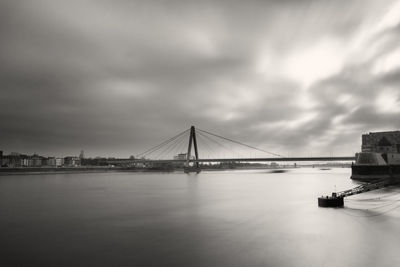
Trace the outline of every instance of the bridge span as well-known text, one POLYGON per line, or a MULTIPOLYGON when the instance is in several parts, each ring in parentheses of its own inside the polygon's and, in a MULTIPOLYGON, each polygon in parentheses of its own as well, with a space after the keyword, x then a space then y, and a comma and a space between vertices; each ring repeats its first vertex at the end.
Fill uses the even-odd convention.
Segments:
POLYGON ((328 162, 337 161, 354 161, 356 157, 346 156, 341 157, 291 157, 269 158, 217 158, 211 159, 213 158, 203 159, 168 159, 162 160, 140 159, 127 159, 109 160, 108 163, 113 164, 124 164, 147 163, 185 163, 188 161, 191 163, 210 163, 233 162, 325 162, 330 161, 328 162))
POLYGON ((327 157, 287 157, 234 140, 205 130, 197 129, 192 125, 190 128, 159 144, 139 154, 137 154, 135 158, 107 160, 109 164, 122 165, 149 164, 147 165, 168 164, 183 165, 186 171, 190 172, 193 171, 200 172, 200 163, 222 163, 227 162, 231 163, 248 162, 309 162, 355 161, 355 156, 327 157), (198 148, 199 140, 203 142, 203 148, 208 150, 213 154, 214 147, 226 149, 235 152, 228 146, 233 144, 241 148, 252 149, 250 150, 268 154, 268 157, 258 156, 252 156, 246 157, 242 155, 237 157, 227 156, 214 155, 206 157, 207 156, 200 157, 198 148), (164 157, 176 149, 178 150, 178 156, 164 157), (185 147, 185 140, 189 141, 186 149, 185 147), (149 158, 150 155, 154 155, 158 153, 156 157, 149 158), (227 145, 221 142, 229 142, 227 145), (192 149, 194 149, 194 153, 192 155, 192 149), (182 148, 179 146, 183 144, 182 148), (185 153, 181 151, 186 151, 185 153))

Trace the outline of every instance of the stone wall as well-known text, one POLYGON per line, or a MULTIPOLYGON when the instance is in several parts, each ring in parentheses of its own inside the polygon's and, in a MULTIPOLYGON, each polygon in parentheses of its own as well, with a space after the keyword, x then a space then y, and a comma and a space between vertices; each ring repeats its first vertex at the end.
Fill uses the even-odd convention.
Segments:
POLYGON ((392 131, 388 132, 371 132, 367 134, 362 134, 362 145, 361 149, 363 152, 396 153, 400 153, 400 131, 392 131))

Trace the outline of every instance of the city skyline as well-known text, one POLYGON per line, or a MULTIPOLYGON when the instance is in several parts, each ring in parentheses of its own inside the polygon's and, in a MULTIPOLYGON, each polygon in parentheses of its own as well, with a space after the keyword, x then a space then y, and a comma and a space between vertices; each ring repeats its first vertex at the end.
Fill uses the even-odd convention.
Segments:
POLYGON ((193 125, 282 155, 352 155, 360 150, 362 134, 377 131, 400 130, 400 98, 399 81, 400 63, 399 37, 400 1, 305 1, 167 1, 59 1, 39 0, 35 1, 1 1, 0 6, 1 14, 0 77, 0 150, 30 154, 57 155, 78 155, 83 148, 87 157, 103 156, 126 157, 139 153, 193 125))

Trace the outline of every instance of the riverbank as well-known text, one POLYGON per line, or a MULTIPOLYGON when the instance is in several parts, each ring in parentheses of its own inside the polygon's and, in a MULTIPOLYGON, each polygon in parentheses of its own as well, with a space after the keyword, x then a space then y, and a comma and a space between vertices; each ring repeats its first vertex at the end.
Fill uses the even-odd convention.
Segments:
POLYGON ((0 176, 5 175, 31 174, 46 174, 69 173, 92 173, 113 172, 146 172, 159 171, 161 170, 143 169, 139 169, 123 167, 93 166, 88 166, 82 167, 83 166, 79 167, 32 167, 8 168, 0 168, 0 176))

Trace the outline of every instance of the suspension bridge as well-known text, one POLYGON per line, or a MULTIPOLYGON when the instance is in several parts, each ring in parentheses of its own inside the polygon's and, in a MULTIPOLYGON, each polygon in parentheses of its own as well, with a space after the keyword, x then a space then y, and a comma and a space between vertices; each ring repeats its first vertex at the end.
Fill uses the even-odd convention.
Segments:
POLYGON ((130 165, 145 164, 149 165, 166 164, 175 164, 183 167, 186 172, 200 172, 201 168, 200 163, 222 163, 227 162, 231 163, 258 162, 310 162, 355 161, 355 156, 335 157, 331 156, 321 157, 286 157, 279 154, 275 153, 217 134, 191 126, 191 127, 164 141, 159 144, 148 149, 143 152, 138 154, 132 159, 121 159, 108 161, 110 164, 123 165, 130 165), (199 148, 202 147, 202 157, 200 157, 199 148))

